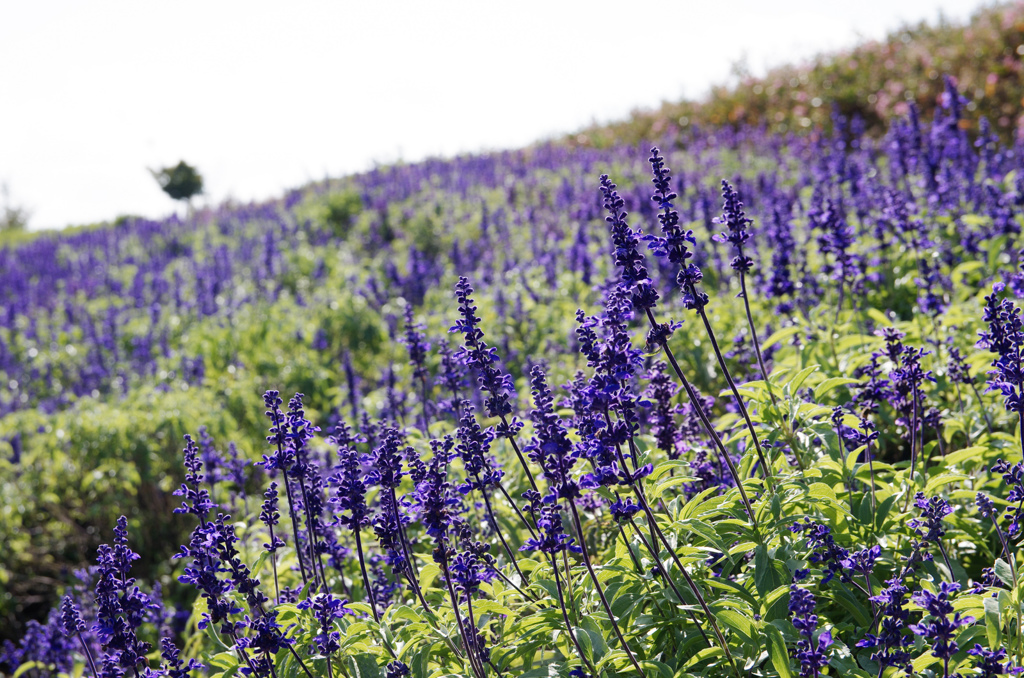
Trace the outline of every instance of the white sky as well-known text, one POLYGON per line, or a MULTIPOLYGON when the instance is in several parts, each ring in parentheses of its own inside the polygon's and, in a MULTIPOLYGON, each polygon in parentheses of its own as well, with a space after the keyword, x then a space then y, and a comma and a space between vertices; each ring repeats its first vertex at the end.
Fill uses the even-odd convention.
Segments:
POLYGON ((854 44, 861 38, 879 38, 906 21, 964 20, 983 3, 978 0, 743 0, 724 2, 576 1, 448 2, 192 0, 171 2, 50 0, 0 0, 0 182, 8 185, 12 204, 31 209, 33 229, 99 221, 123 214, 163 216, 175 208, 145 169, 186 161, 198 167, 206 179, 207 201, 265 199, 308 181, 370 168, 374 163, 525 145, 541 138, 577 130, 589 122, 624 118, 631 109, 704 94, 710 85, 728 80, 731 65, 744 56, 752 71, 854 44))

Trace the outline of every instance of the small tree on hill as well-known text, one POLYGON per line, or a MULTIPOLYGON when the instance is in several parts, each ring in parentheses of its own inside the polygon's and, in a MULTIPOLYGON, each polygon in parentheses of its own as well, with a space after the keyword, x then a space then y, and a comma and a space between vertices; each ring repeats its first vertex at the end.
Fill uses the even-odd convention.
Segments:
POLYGON ((191 212, 191 197, 203 193, 203 178, 196 169, 183 161, 179 161, 177 165, 150 171, 164 192, 168 194, 172 199, 186 201, 191 212))
POLYGON ((0 213, 0 233, 20 232, 25 230, 31 215, 29 211, 21 207, 13 206, 10 202, 8 186, 5 183, 0 186, 0 195, 2 195, 3 203, 2 213, 0 213))

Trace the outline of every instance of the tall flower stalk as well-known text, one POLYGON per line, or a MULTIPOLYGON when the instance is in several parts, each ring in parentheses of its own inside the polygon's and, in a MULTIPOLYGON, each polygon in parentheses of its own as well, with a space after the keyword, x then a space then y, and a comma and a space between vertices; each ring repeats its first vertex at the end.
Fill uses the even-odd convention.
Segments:
MULTIPOLYGON (((773 405, 777 405, 777 401, 769 381, 758 334, 752 315, 746 281, 747 275, 753 266, 753 260, 745 254, 743 247, 750 237, 746 229, 754 222, 745 215, 737 191, 726 181, 722 179, 722 191, 724 204, 722 217, 717 222, 727 226, 729 232, 718 236, 721 241, 727 241, 733 244, 737 253, 730 265, 738 273, 747 321, 760 371, 773 405)), ((655 172, 655 183, 658 188, 658 193, 663 195, 668 186, 668 169, 663 170, 665 180, 660 182, 659 166, 655 164, 655 158, 659 158, 656 147, 652 152, 651 162, 655 172)), ((671 213, 676 215, 674 219, 678 220, 678 215, 669 205, 668 200, 659 200, 665 210, 659 220, 671 213)), ((654 199, 660 199, 657 193, 654 199)))
MULTIPOLYGON (((622 270, 622 283, 631 294, 634 307, 646 315, 651 326, 647 341, 649 346, 661 347, 685 390, 692 406, 724 465, 728 466, 754 529, 757 531, 757 519, 749 500, 741 477, 705 409, 703 401, 686 378, 668 344, 673 328, 670 323, 658 324, 652 309, 657 300, 657 296, 642 264, 643 256, 638 250, 639 241, 625 220, 627 215, 623 208, 625 204, 607 175, 602 175, 601 182, 605 210, 615 246, 615 260, 622 270)), ((689 264, 679 270, 684 290, 684 303, 689 308, 707 303, 707 297, 693 286, 702 279, 702 274, 696 264, 689 264)), ((693 237, 678 231, 674 231, 668 238, 653 240, 649 235, 654 251, 676 252, 670 260, 684 262, 692 255, 686 247, 685 241, 693 237)))
MULTIPOLYGON (((695 243, 692 231, 683 231, 679 225, 679 217, 671 201, 678 196, 670 189, 670 173, 657 147, 653 147, 650 160, 653 170, 656 192, 651 198, 660 205, 659 219, 664 237, 646 236, 650 247, 655 254, 666 258, 679 268, 677 281, 683 293, 684 305, 700 316, 716 357, 751 436, 765 479, 771 479, 773 470, 765 459, 757 432, 725 360, 706 312, 708 296, 696 288, 703 276, 696 264, 686 262, 692 255, 686 243, 695 243)), ((733 243, 739 254, 732 260, 732 267, 740 273, 744 286, 744 299, 761 369, 766 383, 767 376, 746 297, 744 275, 752 266, 752 260, 744 254, 742 246, 750 238, 745 229, 752 222, 745 217, 737 195, 727 183, 723 181, 723 191, 726 200, 723 216, 717 223, 725 223, 729 228, 729 233, 719 238, 733 243)), ((614 202, 606 190, 606 208, 612 216, 608 219, 613 225, 613 233, 623 231, 625 213, 621 211, 621 218, 612 220, 615 215, 614 202)), ((667 336, 664 342, 654 342, 667 345, 667 336)), ((653 303, 644 310, 654 307, 653 303)))
MULTIPOLYGON (((1021 319, 1021 310, 1009 299, 1000 299, 999 295, 1006 288, 1004 283, 995 283, 991 294, 985 297, 983 320, 988 326, 987 331, 982 331, 977 346, 997 353, 993 362, 987 391, 997 390, 1003 394, 1006 411, 1017 414, 1019 426, 1024 426, 1024 324, 1021 319)), ((1021 436, 1022 455, 1024 453, 1024 432, 1021 436)))
MULTIPOLYGON (((646 676, 620 629, 591 560, 576 503, 581 493, 579 483, 570 472, 579 459, 557 418, 539 416, 537 420, 543 423, 538 434, 543 437, 536 449, 535 459, 540 465, 548 482, 549 491, 542 501, 554 505, 563 500, 567 502, 584 564, 621 646, 640 675, 646 676)), ((545 414, 552 401, 540 368, 534 368, 534 385, 538 392, 541 414, 545 414)), ((554 526, 555 520, 551 517, 548 524, 554 526)), ((563 543, 567 536, 558 539, 563 543)), ((559 528, 562 522, 558 519, 557 524, 559 528)))
POLYGON ((500 418, 501 424, 497 429, 498 434, 508 439, 533 490, 539 491, 535 480, 527 462, 515 438, 522 424, 514 419, 510 422, 508 416, 512 414, 511 396, 514 392, 514 385, 511 375, 503 373, 493 365, 498 362, 497 348, 486 345, 483 332, 479 327, 480 318, 475 315, 477 308, 471 295, 474 291, 467 278, 461 276, 455 288, 461 317, 449 331, 463 333, 465 342, 455 355, 458 360, 476 370, 478 374, 478 380, 486 396, 486 407, 488 416, 500 418))

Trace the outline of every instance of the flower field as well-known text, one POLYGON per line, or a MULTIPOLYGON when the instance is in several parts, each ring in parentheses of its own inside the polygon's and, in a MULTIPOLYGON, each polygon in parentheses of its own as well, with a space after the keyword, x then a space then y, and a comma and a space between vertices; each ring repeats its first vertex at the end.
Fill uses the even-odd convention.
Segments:
POLYGON ((1024 662, 1020 536, 1024 519, 1024 327, 1019 308, 1024 292, 1024 145, 1007 146, 984 121, 969 132, 967 99, 948 78, 931 119, 912 106, 880 136, 834 111, 827 131, 776 133, 761 127, 675 130, 645 144, 593 148, 558 145, 388 167, 291 192, 278 202, 223 206, 186 220, 136 221, 35 238, 0 249, 0 540, 0 604, 5 642, 0 668, 13 676, 171 676, 374 677, 991 676, 1014 674, 1024 662))

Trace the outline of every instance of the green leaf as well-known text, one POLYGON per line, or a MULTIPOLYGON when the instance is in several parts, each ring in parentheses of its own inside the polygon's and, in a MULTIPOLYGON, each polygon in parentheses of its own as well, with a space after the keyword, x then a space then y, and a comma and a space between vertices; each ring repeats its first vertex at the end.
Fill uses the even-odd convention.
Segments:
POLYGON ((594 655, 592 639, 590 635, 585 629, 578 627, 574 627, 574 634, 584 654, 587 661, 592 664, 594 663, 594 655))
POLYGON ((987 597, 983 601, 985 612, 986 629, 989 647, 994 650, 998 649, 1001 645, 1002 629, 999 601, 995 598, 987 597))
POLYGON ((767 637, 770 659, 773 667, 778 674, 780 678, 792 678, 792 674, 787 650, 784 638, 779 630, 774 626, 770 624, 764 624, 763 631, 767 637))
POLYGON ((743 637, 744 641, 753 644, 756 638, 754 625, 750 620, 737 612, 729 609, 724 609, 715 614, 720 623, 728 627, 743 637))
POLYGON ((1010 565, 1005 562, 1002 558, 997 558, 994 564, 994 571, 998 578, 1005 584, 1012 589, 1015 587, 1015 583, 1010 565))
POLYGON ((947 466, 950 466, 968 460, 978 460, 990 449, 985 446, 972 446, 950 453, 944 457, 940 458, 939 462, 947 466))
POLYGON ((896 501, 896 495, 891 495, 879 503, 875 518, 875 528, 880 530, 884 523, 896 501))
POLYGON ((474 608, 474 612, 485 613, 489 613, 510 616, 514 616, 515 612, 509 608, 494 601, 483 599, 475 602, 473 606, 474 608))
POLYGON ((797 334, 801 331, 800 327, 795 325, 778 330, 765 340, 762 346, 765 349, 777 343, 779 343, 797 334))
POLYGON ((238 657, 232 652, 221 652, 206 660, 209 665, 221 669, 226 669, 232 666, 238 666, 238 657))
POLYGON ((420 569, 419 584, 422 589, 426 589, 430 587, 433 582, 440 573, 440 568, 436 563, 428 562, 422 565, 420 569))
POLYGON ((600 661, 608 652, 609 648, 605 640, 603 630, 592 617, 584 615, 581 619, 581 624, 590 637, 594 651, 596 661, 600 661))
POLYGON ((424 621, 423 617, 417 611, 410 607, 405 605, 398 605, 391 608, 389 617, 390 616, 395 619, 403 619, 412 622, 420 622, 424 621))
POLYGON ((817 385, 814 390, 815 400, 820 400, 827 394, 836 388, 844 385, 860 383, 861 380, 844 377, 831 377, 826 379, 817 385))
POLYGON ((786 385, 786 386, 791 394, 795 393, 806 380, 812 374, 819 369, 819 365, 812 365, 798 372, 786 385))
POLYGON ((836 588, 834 595, 836 601, 853 615, 858 623, 866 628, 872 621, 871 611, 864 607, 858 599, 854 596, 845 588, 836 588))
POLYGON ((938 658, 933 656, 930 651, 926 651, 926 652, 912 661, 912 665, 914 673, 920 673, 925 668, 939 662, 938 658))
POLYGON ((380 671, 374 655, 363 653, 352 655, 345 657, 345 663, 347 664, 351 678, 380 678, 380 671))
POLYGON ((759 544, 754 551, 754 570, 755 586, 762 599, 772 591, 778 587, 779 583, 772 559, 765 544, 759 544))
POLYGON ((45 669, 45 663, 34 661, 29 661, 20 665, 13 674, 11 678, 19 678, 27 671, 38 668, 45 669))
POLYGON ((930 478, 927 483, 924 491, 927 496, 933 494, 936 489, 944 485, 962 481, 968 477, 966 475, 944 473, 937 476, 930 478))

